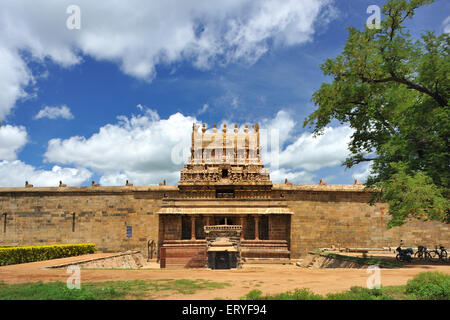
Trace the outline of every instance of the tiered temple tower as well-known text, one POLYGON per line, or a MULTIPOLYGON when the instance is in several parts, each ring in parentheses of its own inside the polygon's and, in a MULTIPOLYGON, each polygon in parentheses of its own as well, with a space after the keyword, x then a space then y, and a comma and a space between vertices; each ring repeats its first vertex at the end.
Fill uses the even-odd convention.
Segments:
POLYGON ((264 168, 261 158, 259 124, 253 125, 253 132, 249 131, 248 124, 241 133, 236 123, 233 131, 229 132, 225 124, 220 133, 215 124, 210 132, 207 132, 205 123, 201 127, 197 124, 193 124, 192 136, 191 157, 181 172, 181 176, 178 185, 181 191, 202 192, 204 196, 231 198, 238 197, 254 192, 269 191, 272 186, 268 169, 264 168))

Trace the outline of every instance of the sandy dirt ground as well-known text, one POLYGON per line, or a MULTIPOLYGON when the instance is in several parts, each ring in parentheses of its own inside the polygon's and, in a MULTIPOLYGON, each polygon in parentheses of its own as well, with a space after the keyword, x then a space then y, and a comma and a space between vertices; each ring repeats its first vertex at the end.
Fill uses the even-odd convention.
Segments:
MULTIPOLYGON (((323 294, 333 292, 339 292, 348 289, 352 286, 366 286, 366 281, 371 274, 364 269, 311 269, 301 268, 294 265, 253 265, 241 269, 227 270, 188 269, 174 269, 98 270, 81 269, 81 282, 130 280, 183 279, 195 280, 199 279, 220 282, 229 282, 231 286, 220 289, 196 291, 196 293, 187 295, 178 293, 158 296, 157 299, 199 299, 203 300, 216 298, 231 299, 238 299, 253 289, 258 289, 267 294, 274 294, 298 288, 308 288, 317 293, 323 294)), ((49 269, 44 267, 91 258, 102 257, 109 255, 102 253, 90 255, 0 267, 0 281, 10 284, 15 283, 33 282, 66 281, 69 275, 65 269, 49 269)), ((422 271, 438 271, 450 274, 450 264, 440 265, 433 263, 423 264, 418 262, 413 264, 406 265, 402 268, 381 269, 381 282, 382 286, 403 285, 410 279, 422 271)))

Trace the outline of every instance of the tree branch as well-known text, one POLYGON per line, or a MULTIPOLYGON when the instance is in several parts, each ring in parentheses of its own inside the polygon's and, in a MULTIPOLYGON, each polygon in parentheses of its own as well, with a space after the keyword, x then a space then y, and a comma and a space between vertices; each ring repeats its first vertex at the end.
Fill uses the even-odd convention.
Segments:
POLYGON ((421 86, 410 81, 404 78, 397 77, 392 70, 390 73, 393 79, 393 81, 400 83, 405 84, 408 88, 413 89, 426 94, 433 98, 440 106, 444 107, 447 105, 447 101, 438 94, 431 91, 425 87, 421 86))
POLYGON ((410 89, 412 89, 423 93, 429 96, 435 100, 440 106, 445 107, 449 103, 436 92, 433 92, 427 88, 420 85, 414 83, 404 78, 398 77, 392 70, 390 71, 391 77, 380 79, 370 79, 360 75, 361 81, 368 83, 384 83, 393 81, 399 83, 406 85, 410 89))
POLYGON ((347 166, 348 167, 350 168, 351 167, 362 162, 367 162, 376 160, 379 158, 358 158, 356 159, 347 159, 345 162, 347 166))

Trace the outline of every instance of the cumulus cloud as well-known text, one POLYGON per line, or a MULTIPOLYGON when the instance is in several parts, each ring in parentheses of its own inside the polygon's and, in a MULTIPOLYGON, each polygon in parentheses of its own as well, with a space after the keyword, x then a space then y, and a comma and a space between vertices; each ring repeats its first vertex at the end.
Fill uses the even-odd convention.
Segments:
POLYGON ((322 168, 336 166, 341 164, 349 154, 348 145, 353 132, 351 128, 347 126, 339 127, 327 127, 322 135, 314 137, 312 133, 303 133, 291 144, 286 147, 280 154, 280 167, 284 167, 294 169, 304 169, 310 171, 314 171, 322 168))
POLYGON ((25 128, 21 126, 18 127, 9 125, 0 126, 0 160, 13 160, 17 159, 17 154, 23 147, 27 142, 27 132, 25 128))
POLYGON ((315 174, 307 171, 302 170, 304 171, 289 170, 282 168, 270 171, 270 176, 272 183, 284 183, 285 179, 287 178, 289 182, 296 184, 313 184, 316 176, 315 174))
POLYGON ((371 164, 369 163, 363 163, 365 164, 361 164, 361 165, 356 172, 353 173, 352 177, 362 183, 364 183, 371 172, 371 164))
POLYGON ((28 52, 37 62, 48 58, 65 68, 80 63, 85 55, 101 60, 116 62, 124 73, 150 81, 156 76, 155 66, 159 64, 170 64, 184 60, 192 62, 197 68, 209 68, 214 65, 240 61, 247 63, 254 63, 273 46, 292 46, 310 41, 318 24, 327 24, 335 12, 331 0, 233 0, 214 2, 207 0, 183 0, 151 1, 133 0, 105 5, 103 2, 83 0, 75 2, 81 8, 81 30, 70 30, 66 28, 66 8, 74 2, 67 0, 60 1, 44 0, 38 2, 29 0, 3 0, 0 5, 0 119, 8 113, 17 99, 25 95, 24 89, 32 80, 32 75, 18 52, 28 52))
POLYGON ((35 186, 43 187, 46 186, 52 186, 54 187, 59 185, 59 181, 62 181, 69 186, 75 186, 79 185, 91 177, 92 173, 88 170, 83 168, 62 168, 58 166, 53 166, 52 170, 40 170, 19 160, 11 161, 3 160, 5 161, 0 161, 0 186, 5 187, 23 187, 26 181, 35 186))
POLYGON ((56 107, 46 106, 42 109, 35 115, 34 119, 39 119, 43 118, 54 119, 60 118, 67 119, 73 119, 74 117, 70 109, 65 105, 60 106, 62 107, 56 107))
POLYGON ((26 180, 37 186, 58 186, 60 180, 67 184, 75 186, 79 185, 91 177, 92 173, 88 170, 84 168, 63 168, 59 166, 55 166, 50 170, 43 170, 37 169, 33 166, 25 163, 17 159, 18 152, 25 146, 28 141, 28 137, 26 129, 21 126, 4 125, 0 127, 0 187, 23 187, 26 180))
POLYGON ((450 16, 448 16, 442 23, 443 32, 446 33, 450 33, 450 16))
POLYGON ((293 130, 297 124, 294 120, 293 115, 289 112, 285 110, 281 110, 277 112, 274 118, 266 118, 261 121, 260 126, 263 130, 266 130, 270 135, 270 132, 276 132, 279 138, 279 142, 282 147, 288 140, 292 138, 293 130))
POLYGON ((45 157, 46 161, 64 164, 73 164, 80 167, 87 167, 101 174, 101 184, 107 184, 122 185, 127 179, 137 184, 155 184, 165 179, 171 183, 177 183, 179 176, 179 171, 188 159, 192 125, 197 120, 193 117, 185 116, 180 113, 173 114, 167 119, 161 119, 155 110, 147 109, 144 114, 134 115, 130 117, 120 116, 116 124, 108 124, 100 128, 98 132, 88 138, 78 136, 63 140, 59 139, 53 139, 49 141, 45 157))
POLYGON ((136 185, 144 185, 155 184, 166 180, 166 183, 171 184, 177 184, 180 177, 180 169, 172 172, 163 170, 159 171, 143 172, 131 171, 125 170, 123 171, 111 172, 107 173, 101 177, 99 181, 101 185, 110 186, 117 186, 124 185, 127 179, 131 182, 136 185))
MULTIPOLYGON (((2 47, 0 41, 0 121, 5 118, 12 108, 17 100, 21 98, 25 98, 27 94, 24 89, 28 84, 32 83, 33 79, 31 73, 26 65, 17 52, 12 51, 2 47)), ((2 36, 0 31, 0 33, 0 39, 2 36)))
MULTIPOLYGON (((74 136, 68 139, 53 139, 49 141, 45 157, 45 161, 91 169, 101 176, 100 181, 101 185, 123 185, 127 179, 137 185, 156 184, 164 179, 170 184, 176 184, 179 179, 179 171, 188 160, 191 137, 192 124, 197 122, 196 118, 177 113, 165 119, 161 119, 156 111, 144 108, 143 113, 129 117, 119 115, 117 123, 105 125, 96 133, 89 137, 74 136)), ((312 183, 315 178, 315 171, 322 168, 340 165, 349 153, 347 147, 352 131, 349 127, 326 128, 324 134, 315 138, 309 133, 294 135, 296 124, 291 113, 281 110, 271 119, 264 119, 260 122, 261 142, 263 149, 263 162, 270 168, 272 181, 280 184, 286 178, 295 183, 312 183), (277 161, 273 161, 273 157, 278 157, 277 161)))
POLYGON ((353 131, 348 126, 332 127, 328 127, 324 130, 324 134, 316 137, 311 133, 305 132, 299 135, 295 129, 299 127, 293 114, 286 110, 280 110, 274 118, 264 119, 261 122, 261 137, 262 159, 266 166, 270 168, 271 172, 271 178, 274 183, 283 183, 285 178, 294 183, 312 183, 315 176, 314 172, 323 168, 341 165, 345 158, 349 155, 348 146, 353 131))

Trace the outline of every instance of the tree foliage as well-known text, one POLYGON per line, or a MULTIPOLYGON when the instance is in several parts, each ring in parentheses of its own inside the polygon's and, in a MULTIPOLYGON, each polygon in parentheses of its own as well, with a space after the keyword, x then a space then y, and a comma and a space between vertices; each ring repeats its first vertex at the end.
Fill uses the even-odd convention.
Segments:
POLYGON ((406 21, 413 18, 416 9, 424 5, 429 5, 434 0, 389 0, 382 8, 383 17, 380 29, 368 29, 360 30, 350 27, 348 38, 342 53, 333 59, 327 59, 321 66, 322 72, 333 79, 331 83, 323 83, 319 90, 314 93, 312 100, 318 108, 305 120, 304 125, 314 127, 314 134, 321 134, 326 126, 334 119, 342 123, 348 123, 354 131, 349 145, 350 155, 344 163, 349 168, 363 162, 371 162, 371 173, 365 185, 381 191, 377 198, 390 203, 391 225, 400 225, 410 216, 449 222, 449 195, 450 165, 449 130, 450 61, 449 57, 450 35, 445 33, 438 35, 430 31, 424 32, 420 39, 414 39, 405 26, 406 21))

